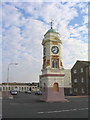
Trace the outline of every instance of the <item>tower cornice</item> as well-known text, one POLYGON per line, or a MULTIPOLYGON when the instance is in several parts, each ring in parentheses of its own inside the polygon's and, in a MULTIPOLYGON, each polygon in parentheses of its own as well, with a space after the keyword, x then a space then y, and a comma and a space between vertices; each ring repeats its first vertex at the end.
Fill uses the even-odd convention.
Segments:
POLYGON ((42 44, 43 45, 47 42, 57 42, 62 44, 62 42, 59 38, 59 40, 51 39, 46 39, 48 40, 43 39, 42 44))

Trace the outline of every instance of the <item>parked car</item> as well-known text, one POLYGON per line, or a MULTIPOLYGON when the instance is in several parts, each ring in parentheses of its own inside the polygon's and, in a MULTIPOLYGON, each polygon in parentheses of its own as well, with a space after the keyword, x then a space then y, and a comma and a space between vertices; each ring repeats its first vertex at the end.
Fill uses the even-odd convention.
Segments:
POLYGON ((31 91, 29 90, 27 91, 24 92, 30 94, 31 94, 31 91))
POLYGON ((35 95, 42 95, 42 92, 41 91, 37 91, 36 90, 35 95))
POLYGON ((17 90, 12 90, 10 91, 11 95, 17 95, 18 91, 17 93, 17 90))

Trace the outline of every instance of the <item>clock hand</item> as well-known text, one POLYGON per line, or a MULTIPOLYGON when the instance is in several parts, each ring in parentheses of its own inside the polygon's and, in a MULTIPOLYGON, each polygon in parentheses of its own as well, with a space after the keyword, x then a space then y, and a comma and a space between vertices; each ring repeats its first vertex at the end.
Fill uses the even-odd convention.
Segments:
POLYGON ((52 50, 53 51, 55 51, 54 47, 52 50))
POLYGON ((54 51, 55 51, 56 53, 57 49, 56 47, 54 51))

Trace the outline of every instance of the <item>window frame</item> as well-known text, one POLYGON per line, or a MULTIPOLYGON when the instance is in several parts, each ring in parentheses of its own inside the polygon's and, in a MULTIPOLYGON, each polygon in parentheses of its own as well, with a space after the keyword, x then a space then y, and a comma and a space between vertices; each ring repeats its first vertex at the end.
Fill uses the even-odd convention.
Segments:
POLYGON ((75 83, 79 82, 78 81, 76 77, 73 81, 75 83))
POLYGON ((56 68, 57 69, 59 65, 59 60, 57 59, 52 59, 52 68, 56 68))
POLYGON ((74 68, 73 73, 76 74, 77 72, 76 68, 75 70, 74 68))
POLYGON ((85 94, 83 93, 85 93, 85 88, 81 88, 81 93, 85 94))
POLYGON ((81 83, 84 83, 84 77, 81 78, 81 83), (82 78, 83 78, 83 79, 82 80, 82 78))
POLYGON ((78 88, 74 88, 74 92, 78 93, 76 92, 78 92, 78 88))
POLYGON ((81 67, 80 72, 83 73, 84 72, 83 67, 81 67))

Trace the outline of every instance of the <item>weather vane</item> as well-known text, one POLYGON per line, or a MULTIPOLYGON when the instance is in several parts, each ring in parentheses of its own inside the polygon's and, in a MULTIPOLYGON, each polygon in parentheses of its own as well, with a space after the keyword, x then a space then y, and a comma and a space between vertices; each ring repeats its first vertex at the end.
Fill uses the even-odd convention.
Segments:
POLYGON ((51 30, 54 23, 54 20, 51 19, 51 23, 50 21, 51 25, 51 30))

